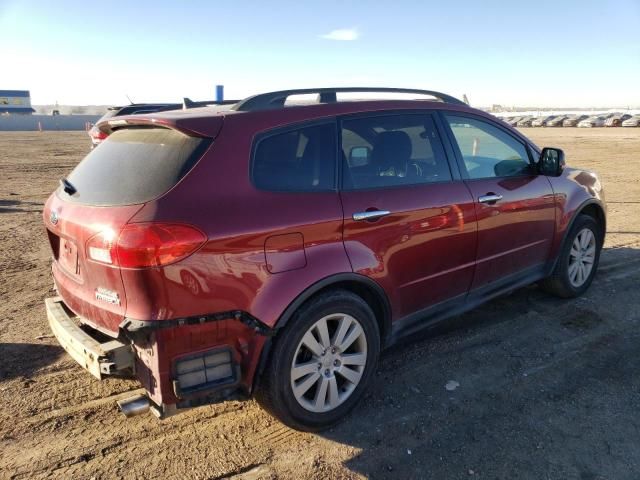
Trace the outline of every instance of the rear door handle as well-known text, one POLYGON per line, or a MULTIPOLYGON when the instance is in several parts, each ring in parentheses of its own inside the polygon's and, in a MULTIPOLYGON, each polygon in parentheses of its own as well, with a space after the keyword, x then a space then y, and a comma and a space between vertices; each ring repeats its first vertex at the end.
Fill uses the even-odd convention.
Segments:
POLYGON ((502 195, 490 193, 489 194, 483 195, 478 198, 479 203, 490 203, 488 204, 494 203, 502 199, 503 197, 502 195))
POLYGON ((354 221, 374 220, 388 215, 392 212, 385 210, 374 210, 372 211, 358 212, 353 214, 352 217, 354 221))

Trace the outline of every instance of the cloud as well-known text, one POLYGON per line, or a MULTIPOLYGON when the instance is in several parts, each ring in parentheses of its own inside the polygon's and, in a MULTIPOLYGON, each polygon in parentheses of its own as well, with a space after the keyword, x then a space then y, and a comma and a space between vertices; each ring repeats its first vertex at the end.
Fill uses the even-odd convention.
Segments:
POLYGON ((320 35, 320 37, 326 39, 330 40, 343 41, 353 41, 358 39, 360 35, 356 28, 349 28, 347 29, 339 29, 333 30, 326 34, 320 35))

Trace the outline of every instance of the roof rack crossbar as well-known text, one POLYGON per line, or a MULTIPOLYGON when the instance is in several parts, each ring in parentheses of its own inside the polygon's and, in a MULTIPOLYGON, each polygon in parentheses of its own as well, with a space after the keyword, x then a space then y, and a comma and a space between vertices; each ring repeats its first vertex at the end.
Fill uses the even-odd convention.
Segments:
POLYGON ((300 89, 278 91, 260 94, 246 98, 235 105, 233 109, 239 111, 249 111, 264 110, 283 107, 287 98, 294 95, 314 94, 318 94, 320 103, 337 103, 337 93, 400 93, 424 95, 433 97, 440 101, 447 103, 467 106, 463 101, 449 95, 440 92, 427 90, 398 88, 358 87, 341 87, 339 88, 322 88, 300 89))

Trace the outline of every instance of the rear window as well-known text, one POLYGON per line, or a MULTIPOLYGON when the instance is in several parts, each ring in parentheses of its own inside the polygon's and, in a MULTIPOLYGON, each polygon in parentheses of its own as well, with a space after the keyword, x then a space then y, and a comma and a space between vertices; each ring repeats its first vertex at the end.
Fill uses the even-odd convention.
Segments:
POLYGON ((60 194, 71 201, 94 205, 123 205, 143 203, 158 197, 167 191, 188 173, 209 144, 211 140, 195 137, 191 137, 174 130, 163 128, 146 128, 128 128, 115 131, 98 147, 91 151, 78 165, 66 179, 77 189, 71 197, 62 191, 60 194))
POLYGON ((252 174, 254 185, 260 189, 274 191, 296 191, 307 192, 332 190, 335 185, 335 165, 336 151, 335 128, 334 123, 303 127, 276 134, 271 134, 257 143, 254 155, 252 169, 252 174))

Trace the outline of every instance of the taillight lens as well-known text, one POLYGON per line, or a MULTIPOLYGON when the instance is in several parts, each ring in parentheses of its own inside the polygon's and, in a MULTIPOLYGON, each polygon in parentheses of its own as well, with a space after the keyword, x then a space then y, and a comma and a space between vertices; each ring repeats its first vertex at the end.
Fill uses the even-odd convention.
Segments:
POLYGON ((103 263, 116 265, 125 268, 141 268, 163 266, 177 261, 189 255, 203 245, 207 237, 199 230, 191 226, 179 224, 147 223, 125 225, 123 229, 115 242, 109 240, 109 232, 103 232, 91 238, 87 244, 88 254, 91 259, 103 263))
POLYGON ((165 265, 174 262, 191 254, 205 242, 206 238, 204 234, 194 227, 178 224, 169 224, 149 223, 147 224, 130 224, 124 227, 117 241, 116 252, 119 266, 126 268, 141 268, 165 265))
POLYGON ((115 254, 114 250, 116 233, 111 229, 107 229, 95 235, 88 240, 87 245, 87 251, 89 258, 100 263, 113 264, 115 259, 114 258, 115 254))
POLYGON ((92 127, 89 131, 89 135, 94 139, 97 140, 103 140, 107 138, 108 136, 107 134, 96 127, 92 127))

